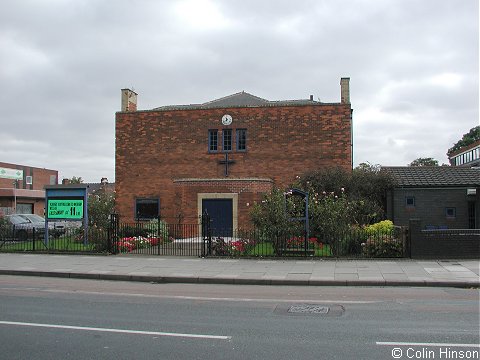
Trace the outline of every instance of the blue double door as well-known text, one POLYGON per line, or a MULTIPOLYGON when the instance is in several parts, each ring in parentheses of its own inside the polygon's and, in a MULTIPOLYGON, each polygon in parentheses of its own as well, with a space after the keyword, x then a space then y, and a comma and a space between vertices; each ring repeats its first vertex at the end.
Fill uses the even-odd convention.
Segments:
POLYGON ((212 236, 227 237, 231 237, 233 234, 233 203, 232 199, 202 199, 202 213, 207 212, 210 218, 210 227, 212 236))

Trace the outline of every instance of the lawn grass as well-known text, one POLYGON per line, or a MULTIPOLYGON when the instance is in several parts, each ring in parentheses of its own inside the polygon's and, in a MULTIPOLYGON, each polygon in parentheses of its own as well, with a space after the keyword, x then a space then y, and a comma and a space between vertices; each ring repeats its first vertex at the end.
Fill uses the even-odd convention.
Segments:
POLYGON ((273 247, 272 243, 267 242, 264 242, 257 244, 245 255, 249 256, 275 256, 274 248, 273 247))
POLYGON ((325 244, 321 247, 315 247, 315 255, 313 256, 322 257, 331 257, 332 255, 332 253, 331 248, 329 244, 325 244))
MULTIPOLYGON (((263 256, 267 257, 272 256, 276 256, 273 245, 269 242, 263 242, 254 246, 250 251, 245 254, 247 256, 263 256)), ((315 246, 315 252, 313 256, 318 257, 328 257, 332 256, 330 245, 326 244, 321 247, 315 246)), ((300 257, 305 255, 301 254, 300 257)))
POLYGON ((49 239, 48 246, 44 245, 43 239, 36 239, 34 244, 32 240, 24 241, 23 242, 17 241, 0 241, 0 251, 8 252, 9 251, 55 251, 69 251, 90 252, 94 250, 95 248, 94 244, 90 244, 84 245, 83 242, 76 242, 73 237, 67 236, 54 239, 49 239))

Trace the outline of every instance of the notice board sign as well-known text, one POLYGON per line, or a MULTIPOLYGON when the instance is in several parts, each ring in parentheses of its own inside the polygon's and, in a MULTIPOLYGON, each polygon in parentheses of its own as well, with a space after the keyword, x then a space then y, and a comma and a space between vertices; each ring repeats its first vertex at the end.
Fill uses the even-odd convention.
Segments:
POLYGON ((52 219, 82 220, 84 216, 84 199, 54 199, 48 199, 47 204, 47 218, 52 219))
POLYGON ((47 246, 49 241, 48 234, 49 231, 48 222, 54 222, 59 220, 77 222, 82 222, 84 233, 84 245, 88 245, 88 185, 84 184, 71 184, 69 185, 49 185, 45 186, 46 201, 45 212, 45 243, 47 246))

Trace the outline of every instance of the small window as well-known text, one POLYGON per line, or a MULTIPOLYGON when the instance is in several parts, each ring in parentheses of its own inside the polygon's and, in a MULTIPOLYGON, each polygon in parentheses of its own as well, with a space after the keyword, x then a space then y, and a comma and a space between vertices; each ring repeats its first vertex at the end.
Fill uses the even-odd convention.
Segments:
POLYGON ((137 199, 135 209, 136 219, 141 220, 146 220, 156 218, 159 216, 159 199, 137 199))
POLYGON ((232 129, 223 129, 223 151, 232 151, 232 129))
POLYGON ((214 129, 216 130, 209 130, 208 147, 208 151, 211 152, 217 152, 218 150, 218 130, 214 129))
POLYGON ((415 197, 411 196, 407 196, 405 199, 405 205, 408 207, 415 207, 415 197))
POLYGON ((446 210, 445 211, 446 217, 451 219, 456 218, 456 208, 454 207, 448 207, 444 209, 446 210))
POLYGON ((237 151, 246 151, 247 131, 246 129, 237 129, 236 133, 236 137, 237 151))
POLYGON ((16 213, 19 214, 33 214, 33 204, 27 203, 17 203, 16 209, 16 213))

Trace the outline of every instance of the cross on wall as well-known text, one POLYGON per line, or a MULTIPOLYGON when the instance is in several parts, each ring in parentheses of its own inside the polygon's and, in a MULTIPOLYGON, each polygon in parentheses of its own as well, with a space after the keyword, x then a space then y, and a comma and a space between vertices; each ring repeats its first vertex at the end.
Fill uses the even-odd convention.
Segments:
POLYGON ((231 159, 229 159, 228 154, 230 153, 226 152, 225 153, 225 159, 223 160, 219 160, 219 164, 224 164, 225 166, 224 174, 226 178, 229 174, 229 167, 230 165, 235 163, 235 160, 231 159))

